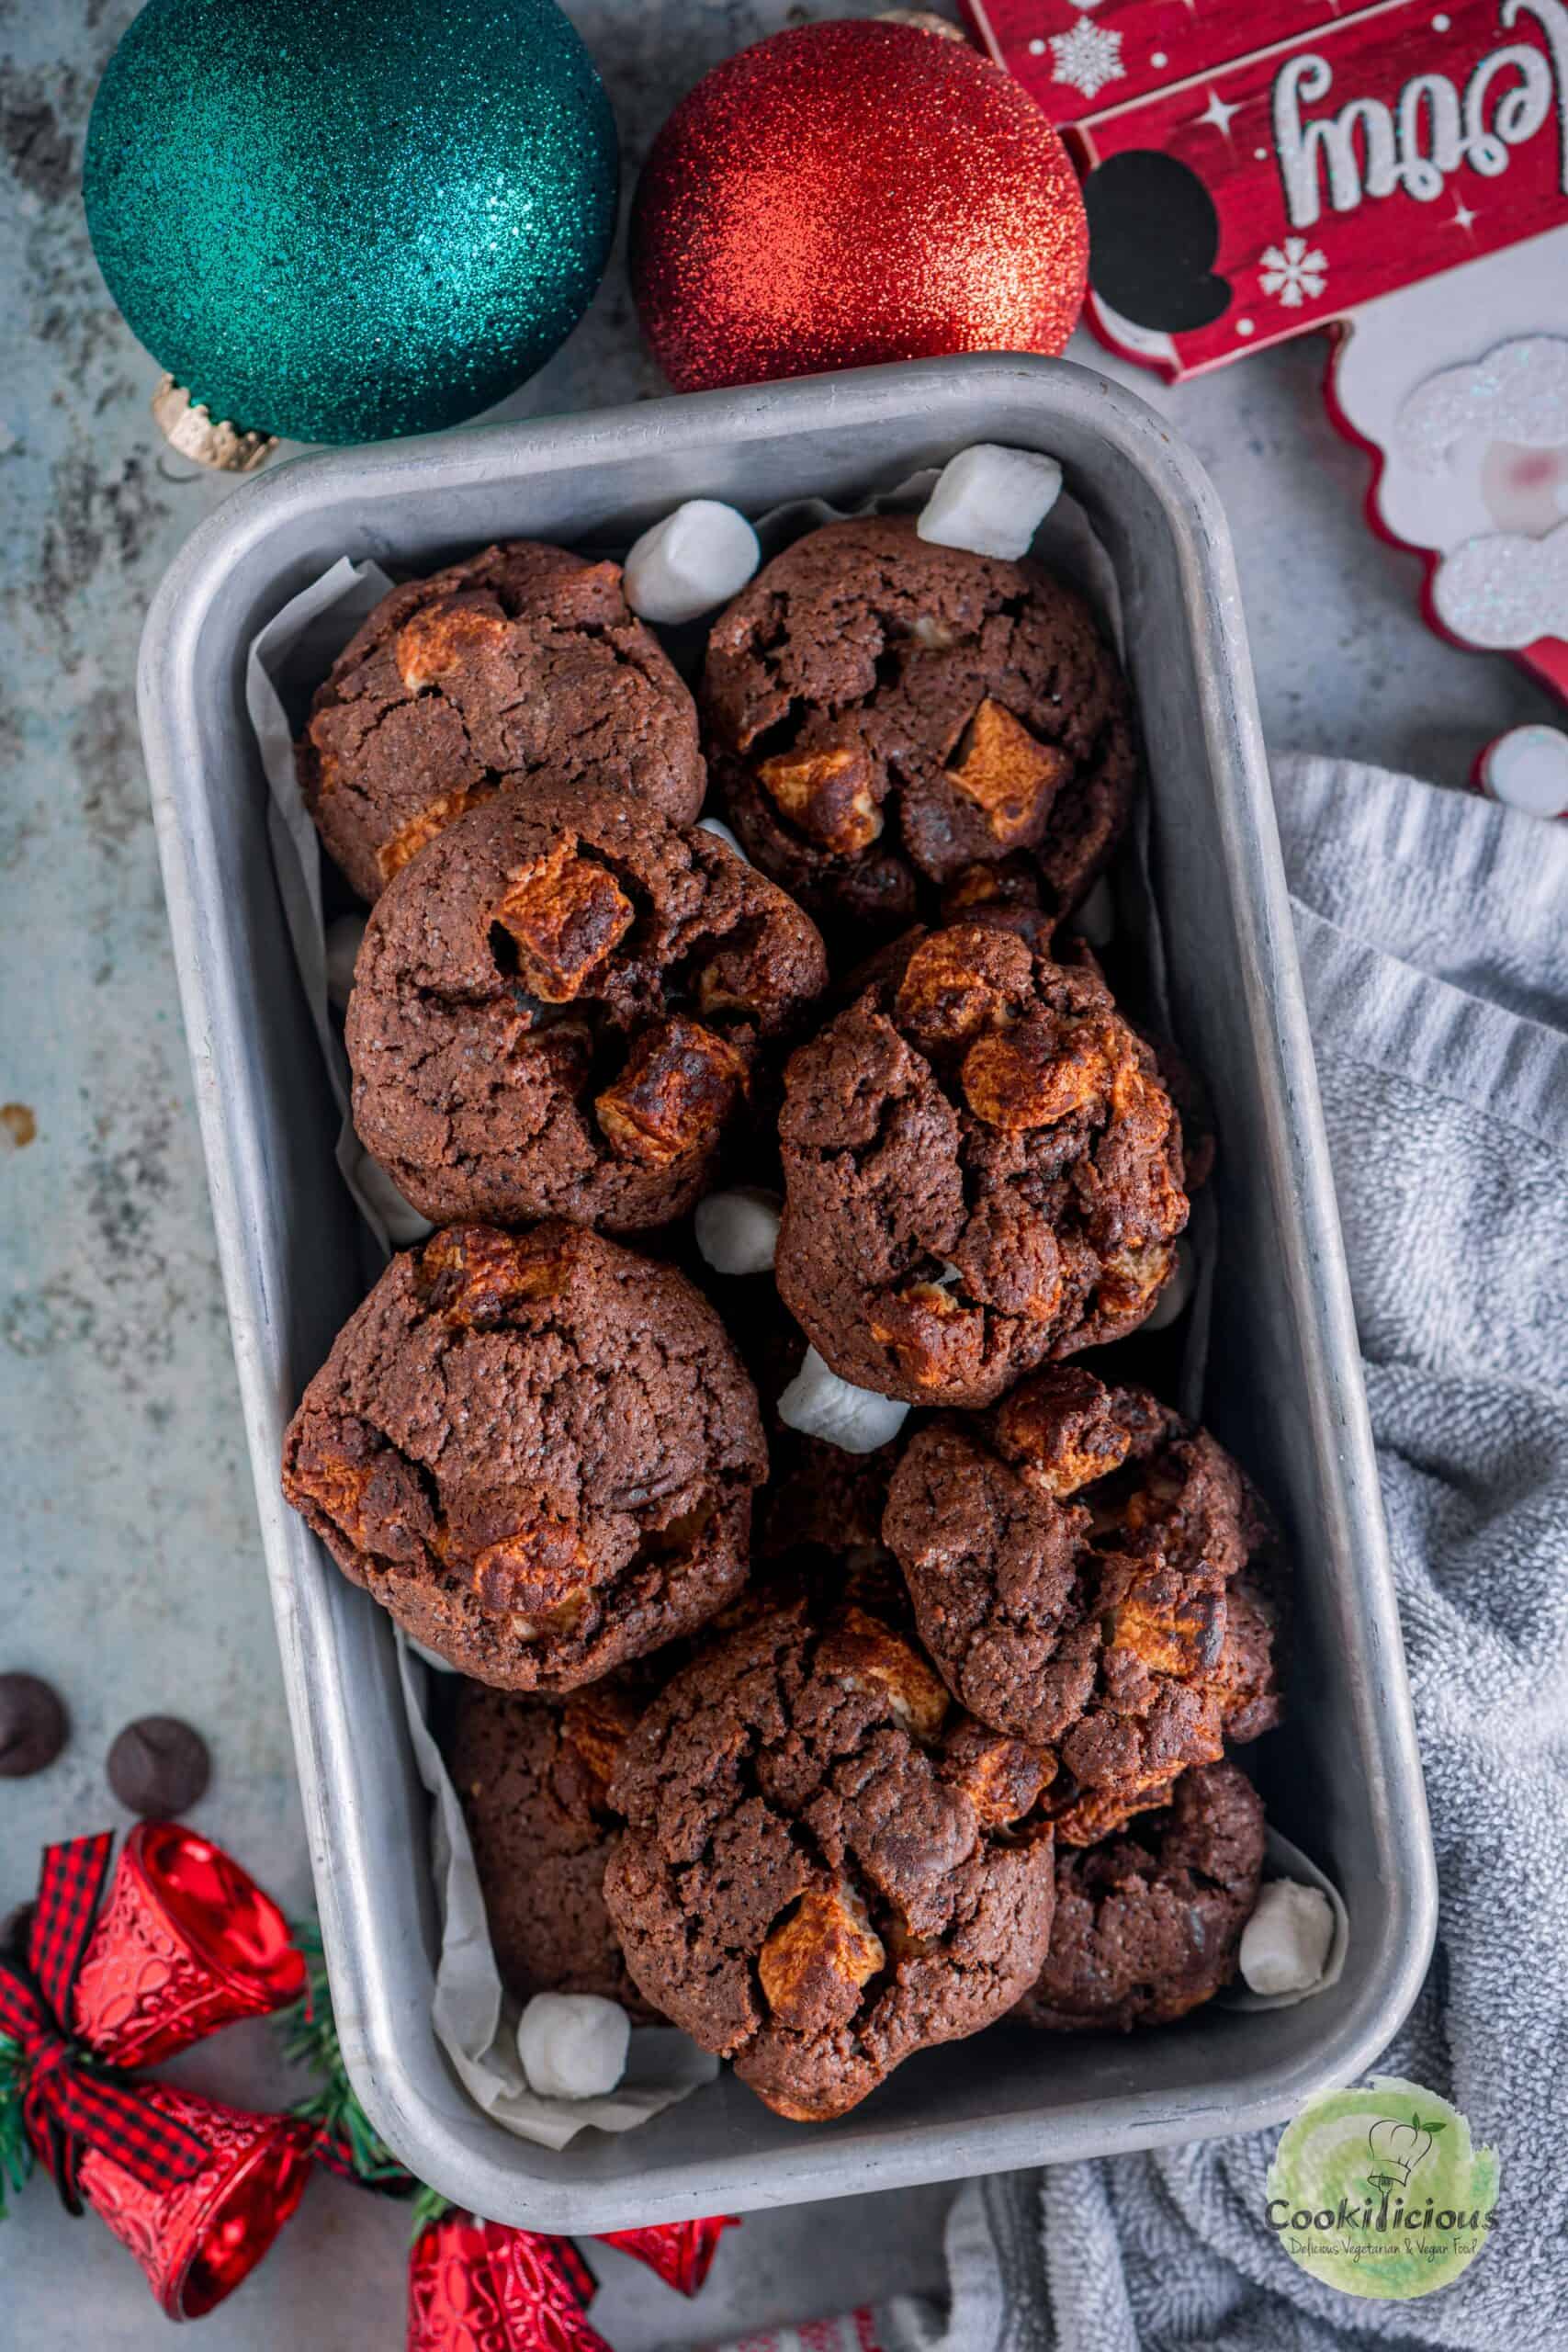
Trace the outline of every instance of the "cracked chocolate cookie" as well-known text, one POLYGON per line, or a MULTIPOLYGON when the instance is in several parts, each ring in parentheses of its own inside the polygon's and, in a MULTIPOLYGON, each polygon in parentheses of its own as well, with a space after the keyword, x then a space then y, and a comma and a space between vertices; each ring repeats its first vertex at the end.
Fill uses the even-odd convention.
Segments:
POLYGON ((1024 1381, 989 1413, 936 1418, 909 1439, 891 1483, 883 1532, 905 1576, 920 1636, 949 1689, 984 1724, 1051 1748, 1059 1767, 1048 1801, 1060 1840, 1077 1844, 1100 1835, 1134 1809, 1161 1802, 1178 1773, 1222 1756, 1225 1740, 1251 1738, 1279 1719, 1270 1608, 1243 1573, 1265 1555, 1270 1540, 1263 1511, 1243 1474, 1213 1437, 1136 1388, 1112 1389, 1078 1366, 1059 1366, 1024 1381))
POLYGON ((674 827, 644 805, 581 786, 560 786, 526 797, 501 796, 457 820, 389 888, 374 909, 358 957, 345 1028, 358 1135, 411 1203, 434 1221, 474 1216, 507 1223, 556 1215, 624 1233, 683 1215, 707 1187, 726 1140, 746 1121, 765 1061, 827 982, 825 956, 816 929, 786 896, 705 829, 674 827))
POLYGON ((1043 1969, 1016 2012, 1022 2021, 1051 2030, 1127 2029, 1172 2022, 1211 1998, 1234 1976, 1240 1936, 1257 1901, 1265 1846, 1264 1807, 1239 1768, 1222 1761, 1183 1775, 1165 1808, 1144 1815, 1122 1834, 1088 1848, 1058 1849, 1055 1918, 1043 1969))
POLYGON ((570 1691, 698 1626, 725 1605, 745 1581, 752 1490, 766 1475, 766 1453, 754 1392, 716 1314, 684 1276, 581 1228, 552 1222, 518 1236, 479 1225, 456 1226, 395 1259, 339 1336, 292 1419, 283 1449, 283 1490, 352 1580, 367 1589, 412 1636, 474 1679, 504 1689, 570 1691))
POLYGON ((411 857, 459 813, 497 791, 529 793, 536 783, 583 781, 632 797, 682 824, 696 819, 706 780, 693 699, 654 636, 628 609, 620 568, 537 542, 502 544, 392 592, 369 614, 317 692, 295 755, 302 790, 326 847, 360 896, 372 900, 411 857))
POLYGON ((1145 1318, 1175 1265, 1174 1242, 1188 1218, 1179 1123, 1151 1051, 1128 1025, 1092 970, 1052 964, 1023 937, 987 923, 964 922, 910 939, 878 962, 857 1000, 790 1059, 779 1132, 786 1195, 774 1266, 780 1295, 832 1371, 855 1385, 920 1404, 985 1405, 1041 1363, 1127 1335, 1145 1318))
POLYGON ((1008 2009, 1039 1971, 1048 1940, 1054 1886, 1052 1833, 1009 1834, 1037 1797, 1043 1767, 1023 1745, 986 1734, 950 1709, 946 1690, 912 1646, 855 1608, 820 1623, 803 1603, 768 1611, 708 1648, 665 1688, 627 1740, 610 1793, 628 1823, 607 1864, 604 1894, 633 1977, 648 1998, 705 2047, 734 2060, 736 2073, 776 2112, 796 2120, 829 2119, 853 2107, 914 2050, 976 2032, 1008 2009))
POLYGON ((599 1995, 646 2018, 653 2016, 632 1984, 603 1901, 603 1871, 617 1823, 608 1803, 608 1786, 622 1747, 649 1696, 611 1680, 595 1683, 557 1704, 466 1682, 458 1697, 449 1763, 469 1830, 497 1965, 507 1987, 521 2003, 542 1990, 599 1995))
POLYGON ((1132 797, 1135 769, 1127 694, 1117 665, 1078 594, 1032 561, 1012 562, 921 542, 908 515, 837 522, 808 534, 770 562, 713 627, 700 695, 714 779, 734 827, 751 857, 819 916, 894 929, 931 911, 937 890, 967 866, 1022 856, 1055 914, 1073 906, 1115 848, 1132 797))

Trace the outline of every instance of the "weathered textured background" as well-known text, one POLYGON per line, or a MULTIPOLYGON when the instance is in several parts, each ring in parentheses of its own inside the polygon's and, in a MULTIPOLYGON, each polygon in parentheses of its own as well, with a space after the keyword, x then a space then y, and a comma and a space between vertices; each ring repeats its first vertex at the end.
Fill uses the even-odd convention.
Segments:
MULTIPOLYGON (((40 1841, 118 1817, 101 1772, 107 1740, 128 1717, 160 1709, 187 1713, 213 1742, 216 1781, 197 1816, 294 1905, 308 1901, 308 1875, 135 728, 132 677, 141 616, 162 569, 226 487, 164 454, 146 411, 156 370, 111 308, 93 265, 77 197, 82 136, 96 77, 134 9, 130 0, 15 0, 0 6, 0 129, 7 164, 0 227, 0 496, 6 519, 0 705, 0 1405, 8 1537, 0 1664, 46 1673, 70 1699, 74 1741, 50 1773, 0 1788, 0 1912, 28 1893, 40 1841)), ((1366 466, 1328 428, 1317 391, 1326 347, 1316 339, 1257 358, 1174 395, 1136 379, 1196 445, 1220 482, 1238 539, 1266 722, 1273 744, 1353 752, 1461 782, 1479 744, 1544 706, 1509 666, 1440 647, 1416 618, 1416 566, 1368 537, 1359 515, 1366 466)), ((403 2214, 323 2179, 263 2270, 202 2332, 210 2352, 292 2345, 348 2352, 401 2340, 403 2214)), ((941 2191, 755 2220, 728 2242, 696 2323, 703 2333, 936 2280, 941 2191)), ((0 2341, 143 2347, 164 2339, 134 2267, 94 2222, 68 2225, 38 2183, 0 2242, 0 2341)), ((670 105, 715 61, 784 22, 860 10, 750 0, 568 0, 607 77, 625 141, 628 181, 670 105)), ((654 393, 616 261, 588 322, 512 410, 565 410, 654 393)), ((690 2337, 680 2307, 614 2256, 595 2318, 622 2352, 690 2337)), ((260 2032, 197 2053, 184 2071, 216 2091, 281 2104, 286 2089, 260 2032)))

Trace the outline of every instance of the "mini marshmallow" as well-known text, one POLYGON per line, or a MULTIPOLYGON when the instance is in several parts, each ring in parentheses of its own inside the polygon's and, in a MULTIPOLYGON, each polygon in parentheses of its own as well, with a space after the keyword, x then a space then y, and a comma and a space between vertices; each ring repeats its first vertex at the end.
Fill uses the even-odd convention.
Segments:
POLYGON ((759 1188, 739 1187, 708 1195, 697 1206, 694 1217, 695 1240, 701 1256, 715 1272, 727 1275, 739 1276, 765 1272, 773 1269, 781 1218, 778 1196, 759 1188))
POLYGON ((341 1011, 346 1009, 352 987, 356 959, 367 926, 365 915, 350 913, 337 918, 326 930, 324 941, 324 970, 329 1001, 341 1011))
POLYGON ((1055 503, 1064 483, 1061 467, 1055 460, 1034 452, 978 444, 960 453, 944 467, 917 523, 918 536, 926 542, 1014 560, 1026 555, 1037 530, 1055 503))
POLYGON ((1335 1912, 1320 1888, 1285 1879, 1266 1883, 1240 1939, 1239 1962, 1244 1982, 1255 1995, 1274 1996, 1311 1991, 1324 1977, 1335 1928, 1335 1912))
POLYGON ((1554 727, 1540 722, 1518 726, 1489 744, 1481 762, 1481 781, 1489 796, 1505 804, 1544 818, 1568 816, 1568 734, 1554 727))
POLYGON ((697 829, 709 832, 725 843, 742 863, 750 865, 750 862, 738 839, 731 830, 720 820, 708 817, 698 819, 697 829))
POLYGON ((355 1182, 368 1207, 378 1216, 393 1247, 406 1247, 423 1239, 434 1230, 434 1225, 412 1207, 388 1174, 367 1151, 362 1150, 355 1169, 355 1182))
POLYGON ((910 1409, 906 1403, 848 1384, 833 1374, 815 1349, 809 1348, 800 1371, 779 1397, 778 1414, 785 1425, 853 1453, 867 1453, 892 1440, 910 1409))
POLYGON ((628 605, 643 619, 663 625, 690 621, 728 601, 752 577, 761 560, 760 544, 752 526, 733 507, 713 500, 695 499, 685 502, 637 539, 625 560, 624 585, 628 605))
POLYGON ((517 2051, 530 2089, 538 2097, 579 2100, 610 2094, 620 2082, 627 2060, 630 2029, 627 2014, 614 2001, 596 1996, 548 1992, 534 1995, 524 2008, 517 2030, 517 2051))
POLYGON ((1108 878, 1100 876, 1067 921, 1067 927, 1074 931, 1097 950, 1109 945, 1114 935, 1116 924, 1114 899, 1108 878))
POLYGON ((1160 1292, 1153 1310, 1145 1318, 1143 1328, 1147 1331, 1157 1331, 1173 1324, 1185 1310, 1191 1298, 1196 1280, 1196 1268, 1191 1245, 1183 1235, 1175 1244, 1175 1270, 1160 1292))

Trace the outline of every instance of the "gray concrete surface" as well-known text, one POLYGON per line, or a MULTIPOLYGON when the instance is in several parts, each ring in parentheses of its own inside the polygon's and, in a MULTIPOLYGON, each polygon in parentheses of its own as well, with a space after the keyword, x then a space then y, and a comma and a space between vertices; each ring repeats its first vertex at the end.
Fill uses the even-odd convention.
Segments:
MULTIPOLYGON (((118 319, 94 269, 76 193, 82 136, 95 80, 134 9, 129 0, 0 5, 0 130, 6 175, 0 215, 0 493, 6 560, 0 595, 0 1101, 28 1106, 37 1135, 19 1149, 0 1124, 0 1408, 7 1536, 0 1664, 44 1672, 68 1695, 75 1736, 64 1758, 34 1781, 0 1783, 0 1911, 28 1892, 40 1841, 121 1817, 102 1780, 107 1742, 129 1717, 160 1708, 187 1713, 212 1739, 217 1774, 197 1816, 293 1905, 308 1901, 307 1868, 136 735, 131 679, 141 616, 162 569, 226 487, 162 452, 146 411, 156 370, 118 319)), ((1430 638, 1415 609, 1418 566, 1371 538, 1360 516, 1367 466, 1329 427, 1318 393, 1327 346, 1311 338, 1174 392, 1124 371, 1191 439, 1219 481, 1238 542, 1266 724, 1274 745, 1349 752, 1460 783, 1477 747, 1507 724, 1549 713, 1543 697, 1504 661, 1462 655, 1430 638)), ((622 2352, 939 2282, 942 2190, 755 2218, 728 2245, 694 2317, 616 2256, 595 2318, 622 2352)), ((288 2346, 356 2352, 401 2341, 403 2214, 323 2180, 265 2267, 203 2330, 210 2352, 288 2346)), ((164 2339, 137 2271, 96 2222, 68 2223, 38 2183, 0 2240, 0 2340, 137 2352, 164 2339)), ((716 59, 783 23, 853 7, 786 8, 773 0, 568 0, 608 78, 632 175, 667 108, 716 59)), ((655 393, 616 259, 589 320, 510 412, 570 409, 655 393)), ((227 2095, 281 2104, 287 2088, 259 2030, 196 2053, 186 2071, 227 2095)))

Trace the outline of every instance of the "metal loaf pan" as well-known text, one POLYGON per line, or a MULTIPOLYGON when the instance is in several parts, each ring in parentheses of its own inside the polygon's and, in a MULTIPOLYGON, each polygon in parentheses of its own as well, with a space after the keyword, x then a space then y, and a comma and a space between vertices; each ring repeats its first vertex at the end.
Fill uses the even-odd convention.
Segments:
POLYGON ((141 644, 140 712, 335 2009, 350 2074, 370 2116, 411 2168, 457 2201, 505 2222, 580 2233, 812 2199, 1236 2132, 1284 2119, 1314 2087, 1352 2076, 1376 2057, 1415 1998, 1435 1933, 1434 1871, 1338 1227, 1230 544, 1216 493, 1161 418, 1098 374, 1048 359, 979 355, 302 458, 242 487, 195 533, 158 592, 141 644), (756 513, 809 492, 849 503, 980 440, 1055 454, 1116 566, 1145 740, 1176 1033, 1212 1089, 1220 1135, 1218 1308, 1207 1410, 1281 1511, 1299 1570, 1292 1714, 1265 1770, 1272 1815, 1340 1884, 1353 1928, 1341 1981, 1309 2003, 1265 2015, 1211 2010, 1178 2028, 1130 2038, 1055 2037, 1006 2027, 913 2059, 851 2117, 810 2128, 780 2121, 728 2076, 643 2128, 547 2152, 508 2136, 466 2100, 429 2027, 434 1925, 423 1799, 408 1750, 389 1620, 338 1574, 277 1493, 284 1423, 363 1288, 355 1214, 333 1162, 334 1115, 288 947, 266 843, 264 784, 243 704, 243 648, 278 605, 342 553, 422 571, 498 537, 622 544, 682 497, 711 494, 756 513))

